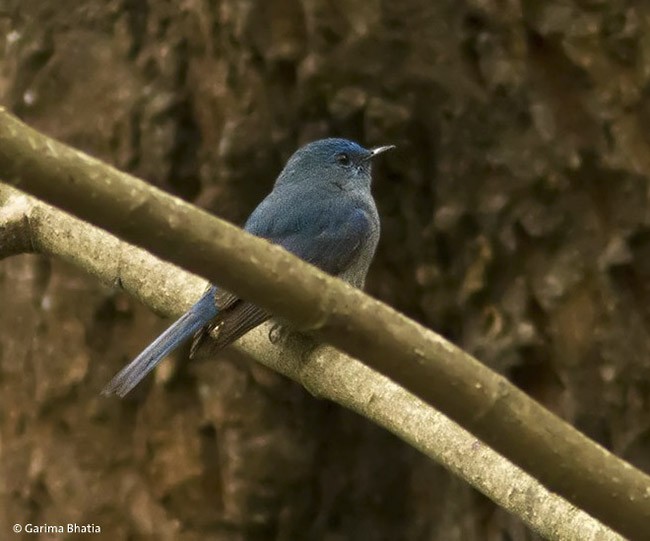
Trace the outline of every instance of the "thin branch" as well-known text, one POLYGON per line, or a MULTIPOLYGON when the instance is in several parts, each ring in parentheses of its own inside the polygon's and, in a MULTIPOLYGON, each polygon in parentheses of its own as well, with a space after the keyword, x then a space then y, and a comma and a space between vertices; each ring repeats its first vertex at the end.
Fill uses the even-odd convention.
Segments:
POLYGON ((42 199, 252 301, 300 329, 313 331, 320 339, 361 360, 453 419, 548 487, 626 536, 644 539, 650 520, 650 478, 574 429, 489 368, 438 335, 339 280, 326 275, 282 249, 249 234, 185 202, 33 130, 5 111, 0 110, 0 178, 42 199))
MULTIPOLYGON (((312 342, 294 335, 280 344, 273 344, 267 339, 270 324, 252 332, 234 345, 239 351, 302 384, 313 394, 339 403, 374 421, 455 473, 498 504, 519 517, 540 535, 553 540, 570 540, 577 539, 606 541, 623 539, 587 514, 546 489, 536 480, 505 459, 440 413, 380 374, 329 346, 312 347, 312 342)), ((106 283, 119 283, 129 293, 163 315, 177 317, 199 297, 205 286, 204 281, 69 215, 0 184, 0 201, 6 195, 5 207, 19 203, 26 215, 19 221, 38 252, 60 258, 77 266, 106 283)), ((0 206, 0 246, 4 246, 2 217, 7 215, 0 206)))
POLYGON ((0 258, 7 257, 13 255, 32 251, 32 243, 29 234, 29 228, 27 222, 28 209, 30 208, 30 199, 28 196, 19 194, 10 194, 10 192, 0 190, 0 258))

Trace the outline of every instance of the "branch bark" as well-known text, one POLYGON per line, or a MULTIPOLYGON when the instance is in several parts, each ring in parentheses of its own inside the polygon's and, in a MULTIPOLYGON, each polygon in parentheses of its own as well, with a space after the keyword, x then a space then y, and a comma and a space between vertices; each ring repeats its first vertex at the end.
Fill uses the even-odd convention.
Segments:
POLYGON ((440 410, 557 493, 630 538, 644 539, 650 519, 650 478, 571 427, 486 366, 436 334, 341 281, 328 276, 290 254, 149 185, 35 131, 4 111, 0 111, 0 178, 40 198, 246 298, 295 325, 296 329, 312 331, 322 340, 359 359, 440 410))
MULTIPOLYGON (((269 324, 249 334, 232 346, 266 366, 287 376, 303 385, 314 395, 334 401, 357 412, 379 424, 465 480, 496 503, 519 517, 540 535, 552 540, 568 540, 619 541, 623 538, 562 498, 549 491, 535 479, 505 459, 440 413, 380 374, 329 346, 319 346, 314 350, 312 342, 294 334, 280 344, 268 341, 269 324)), ((62 259, 79 267, 107 284, 119 283, 127 292, 165 316, 179 317, 204 291, 205 281, 171 265, 92 226, 0 183, 0 258, 18 253, 6 241, 20 229, 21 236, 31 241, 22 245, 22 252, 34 251, 62 259)))

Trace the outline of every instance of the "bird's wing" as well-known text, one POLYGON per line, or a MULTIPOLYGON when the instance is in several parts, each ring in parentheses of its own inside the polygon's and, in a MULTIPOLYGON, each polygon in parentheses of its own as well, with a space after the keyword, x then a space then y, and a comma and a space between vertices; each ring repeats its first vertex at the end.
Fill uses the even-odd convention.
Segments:
MULTIPOLYGON (((247 231, 281 246, 302 259, 333 275, 338 275, 352 264, 372 230, 372 223, 366 211, 348 202, 340 200, 327 204, 321 200, 306 198, 290 201, 270 195, 258 206, 249 219, 245 227, 247 231)), ((216 302, 221 311, 210 325, 199 331, 193 343, 191 352, 192 356, 209 334, 216 340, 211 342, 210 350, 221 349, 271 317, 269 313, 251 303, 219 290, 216 302)))
POLYGON ((253 212, 246 225, 246 230, 283 247, 295 255, 332 275, 339 275, 352 264, 372 232, 373 224, 368 213, 353 201, 343 198, 323 200, 313 197, 293 198, 285 202, 281 197, 269 197, 253 212))

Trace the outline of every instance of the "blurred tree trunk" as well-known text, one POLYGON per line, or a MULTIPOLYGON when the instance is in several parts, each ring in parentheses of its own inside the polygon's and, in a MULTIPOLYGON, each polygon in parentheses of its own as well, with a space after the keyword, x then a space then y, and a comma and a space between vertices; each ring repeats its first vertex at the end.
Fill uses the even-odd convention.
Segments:
MULTIPOLYGON (((189 2, 4 0, 0 24, 0 101, 35 127, 239 223, 270 188, 285 159, 301 143, 320 136, 343 135, 370 145, 396 143, 401 148, 376 171, 375 189, 384 231, 368 291, 448 336, 604 445, 649 470, 650 311, 649 142, 645 127, 650 115, 644 100, 650 74, 650 8, 631 2, 498 2, 494 0, 384 2, 301 0, 189 2)), ((170 539, 456 540, 533 539, 523 526, 415 451, 357 416, 314 398, 278 376, 226 353, 211 362, 187 364, 185 350, 123 403, 98 397, 102 385, 166 325, 126 296, 98 285, 75 269, 32 255, 0 262, 0 479, 0 524, 95 523, 109 540, 148 534, 170 539)))

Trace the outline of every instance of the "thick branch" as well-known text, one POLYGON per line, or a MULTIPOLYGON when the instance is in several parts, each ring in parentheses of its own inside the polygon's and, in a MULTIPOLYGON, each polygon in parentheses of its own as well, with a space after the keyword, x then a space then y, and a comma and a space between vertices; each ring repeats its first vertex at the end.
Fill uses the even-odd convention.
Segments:
MULTIPOLYGON (((280 345, 268 342, 269 325, 252 332, 233 346, 268 367, 284 374, 305 386, 314 394, 338 402, 381 425, 461 477, 498 504, 519 517, 542 536, 549 539, 622 540, 619 536, 585 513, 544 488, 539 482, 503 458, 446 417, 370 368, 328 346, 321 346, 314 350, 309 342, 295 336, 280 345)), ((25 215, 21 221, 24 235, 32 238, 37 251, 68 261, 108 284, 120 283, 125 290, 161 314, 177 317, 194 302, 203 291, 205 284, 203 280, 157 259, 146 252, 122 242, 107 233, 0 184, 0 202, 6 194, 6 207, 20 202, 25 215)), ((0 246, 4 246, 3 227, 3 210, 0 206, 0 246)), ((0 248, 0 258, 5 255, 0 248)))
POLYGON ((40 134, 5 112, 0 110, 0 178, 28 192, 218 284, 257 304, 301 329, 314 331, 318 337, 368 364, 440 410, 556 492, 630 538, 645 538, 650 520, 650 478, 575 430, 507 381, 452 344, 380 302, 323 273, 282 250, 116 169, 40 134))

